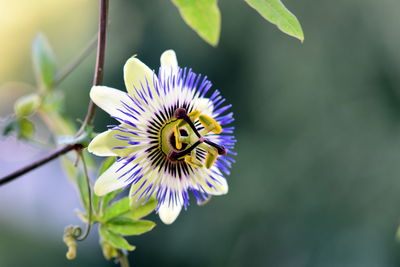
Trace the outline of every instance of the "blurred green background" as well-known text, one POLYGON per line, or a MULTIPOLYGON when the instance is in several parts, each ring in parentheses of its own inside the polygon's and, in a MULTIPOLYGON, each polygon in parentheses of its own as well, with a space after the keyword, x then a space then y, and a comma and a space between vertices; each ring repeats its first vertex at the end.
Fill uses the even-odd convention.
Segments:
MULTIPOLYGON (((160 54, 167 49, 175 49, 181 66, 192 67, 195 72, 206 74, 233 106, 237 140, 237 161, 229 178, 230 191, 228 195, 215 198, 203 208, 193 205, 171 226, 164 226, 156 216, 152 217, 158 224, 154 231, 128 240, 138 248, 129 256, 133 266, 275 266, 279 267, 304 266, 352 266, 369 267, 400 266, 400 246, 395 237, 400 215, 400 20, 400 1, 392 0, 283 1, 297 15, 305 32, 304 44, 283 34, 264 20, 241 0, 219 0, 222 13, 222 33, 219 46, 213 49, 187 27, 170 1, 160 0, 115 0, 110 2, 110 23, 104 84, 123 89, 122 66, 127 58, 135 54, 152 68, 158 68, 160 54)), ((79 243, 78 258, 73 261, 66 260, 62 234, 64 225, 78 222, 73 210, 80 205, 73 188, 63 176, 57 163, 52 163, 0 189, 0 266, 115 266, 103 259, 95 230, 87 242, 79 243)), ((0 84, 0 115, 11 114, 13 100, 30 89, 5 82, 18 80, 34 84, 31 67, 30 45, 37 32, 44 32, 53 46, 61 66, 91 39, 97 28, 97 0, 18 0, 14 1, 0 0, 0 84)), ((74 118, 84 118, 95 60, 93 54, 60 85, 67 95, 67 113, 74 118)), ((0 142, 0 174, 6 173, 44 153, 36 148, 19 143, 12 138, 3 138, 0 142)), ((96 130, 103 131, 110 119, 100 110, 96 117, 96 130)))

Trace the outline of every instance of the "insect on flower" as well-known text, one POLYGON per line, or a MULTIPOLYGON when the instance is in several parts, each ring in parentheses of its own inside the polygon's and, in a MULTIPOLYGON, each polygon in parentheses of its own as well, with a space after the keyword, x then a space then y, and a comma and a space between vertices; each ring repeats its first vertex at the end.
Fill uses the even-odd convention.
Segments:
POLYGON ((161 55, 161 66, 157 75, 136 57, 129 58, 124 67, 124 77, 127 93, 104 86, 95 86, 91 89, 90 96, 94 103, 107 112, 121 124, 111 125, 110 129, 96 136, 89 145, 88 150, 97 156, 118 156, 119 158, 110 168, 99 177, 94 186, 95 193, 100 196, 131 184, 130 196, 136 200, 154 197, 158 200, 157 210, 162 221, 167 224, 172 223, 180 213, 182 206, 187 207, 189 203, 189 192, 193 193, 199 204, 213 195, 222 195, 228 193, 228 186, 224 174, 228 175, 233 160, 231 156, 236 154, 232 150, 236 141, 233 135, 234 127, 228 125, 233 122, 233 113, 228 111, 232 105, 227 105, 217 89, 210 93, 211 82, 189 69, 178 67, 175 51, 169 50, 161 55))

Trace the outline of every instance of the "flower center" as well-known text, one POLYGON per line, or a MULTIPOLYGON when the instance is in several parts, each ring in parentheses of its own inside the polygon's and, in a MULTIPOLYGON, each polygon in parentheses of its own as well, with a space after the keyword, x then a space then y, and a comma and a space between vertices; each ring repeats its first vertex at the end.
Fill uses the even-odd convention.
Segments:
POLYGON ((167 157, 167 159, 173 162, 184 161, 188 164, 196 168, 202 168, 205 164, 206 168, 210 168, 214 163, 219 155, 223 155, 226 154, 226 149, 222 146, 215 143, 209 140, 205 137, 210 132, 217 134, 222 133, 222 127, 214 119, 195 110, 188 114, 184 108, 179 108, 175 110, 175 118, 165 124, 163 128, 161 129, 159 139, 160 148, 167 157), (201 148, 207 152, 204 163, 197 159, 197 148, 201 148), (199 133, 194 123, 198 119, 204 128, 199 133))

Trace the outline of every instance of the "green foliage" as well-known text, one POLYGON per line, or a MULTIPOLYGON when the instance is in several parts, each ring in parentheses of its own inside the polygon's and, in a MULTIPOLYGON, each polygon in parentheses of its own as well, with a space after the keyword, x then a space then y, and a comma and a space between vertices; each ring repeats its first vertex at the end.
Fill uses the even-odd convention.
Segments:
POLYGON ((155 226, 156 225, 155 223, 151 221, 145 220, 134 221, 128 218, 127 218, 119 217, 121 218, 117 218, 113 219, 106 224, 107 228, 111 231, 115 233, 128 236, 133 235, 140 235, 147 232, 152 230, 155 226))
POLYGON ((124 214, 123 217, 129 218, 133 220, 136 220, 146 216, 149 214, 156 208, 157 204, 157 200, 152 198, 153 199, 149 199, 147 203, 132 201, 134 199, 130 198, 130 202, 131 210, 124 214))
POLYGON ((261 15, 263 17, 270 22, 274 24, 283 32, 289 35, 297 38, 301 41, 305 40, 304 39, 304 35, 300 24, 298 20, 283 4, 280 0, 245 0, 249 5, 258 11, 261 15))
POLYGON ((125 197, 113 203, 110 207, 105 210, 105 213, 102 219, 105 223, 106 222, 123 214, 129 211, 130 209, 129 202, 129 198, 127 197, 125 197))
POLYGON ((211 45, 216 46, 219 40, 221 25, 221 18, 220 11, 217 5, 217 0, 172 0, 178 9, 184 21, 202 38, 211 45))
POLYGON ((108 243, 114 247, 115 248, 121 249, 125 249, 131 251, 135 249, 135 247, 129 244, 126 239, 125 239, 121 236, 107 229, 107 227, 103 225, 102 224, 99 228, 99 233, 102 240, 108 243))
POLYGON ((35 93, 31 93, 33 94, 26 95, 21 97, 15 102, 14 107, 15 114, 19 117, 26 117, 31 115, 37 111, 40 106, 41 102, 41 99, 39 95, 35 93))
POLYGON ((78 172, 77 177, 77 183, 80 195, 81 200, 85 209, 88 210, 89 210, 89 192, 88 187, 87 180, 83 172, 78 172))
POLYGON ((49 43, 46 38, 42 33, 36 36, 33 42, 32 49, 33 65, 36 77, 38 83, 44 91, 48 91, 51 87, 54 81, 57 70, 56 61, 55 56, 49 43))
MULTIPOLYGON (((88 222, 88 203, 83 202, 87 213, 78 211, 76 215, 85 223, 95 224, 96 223, 100 224, 99 229, 103 254, 106 259, 114 258, 118 256, 118 250, 127 250, 131 251, 136 248, 129 244, 124 236, 140 235, 152 230, 157 225, 153 222, 148 220, 142 220, 143 217, 151 213, 157 207, 157 200, 151 199, 145 203, 130 203, 130 197, 125 197, 116 199, 123 189, 108 193, 103 196, 92 195, 92 220, 88 222)), ((87 194, 88 194, 84 177, 78 177, 77 183, 82 200, 88 200, 87 194)), ((115 161, 115 157, 108 157, 101 165, 99 169, 99 176, 107 170, 115 161)))

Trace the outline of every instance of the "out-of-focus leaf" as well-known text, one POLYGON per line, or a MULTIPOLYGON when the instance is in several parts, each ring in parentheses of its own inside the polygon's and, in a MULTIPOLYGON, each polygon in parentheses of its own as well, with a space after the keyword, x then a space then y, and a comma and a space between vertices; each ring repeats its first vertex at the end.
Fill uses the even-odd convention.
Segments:
POLYGON ((132 251, 136 248, 135 247, 129 244, 124 238, 117 234, 110 231, 103 225, 102 224, 99 228, 99 233, 102 239, 107 242, 111 244, 114 247, 120 249, 125 249, 131 251, 132 251))
POLYGON ((102 219, 103 222, 106 222, 127 212, 130 210, 129 201, 129 197, 125 197, 121 199, 112 204, 108 209, 106 209, 102 219))
POLYGON ((55 134, 59 136, 64 135, 74 135, 76 132, 76 128, 72 122, 68 119, 64 117, 57 113, 39 112, 41 113, 39 113, 41 117, 49 127, 51 131, 55 134))
POLYGON ((274 24, 283 32, 298 39, 303 43, 304 35, 301 26, 296 16, 291 13, 283 4, 280 0, 245 0, 248 4, 259 12, 261 16, 270 22, 274 24))
POLYGON ((17 116, 20 117, 25 117, 31 115, 37 111, 40 106, 41 102, 41 99, 39 95, 35 93, 34 93, 20 97, 15 103, 14 106, 14 110, 17 116))
POLYGON ((216 46, 219 40, 221 25, 221 18, 220 11, 217 4, 217 0, 172 0, 178 9, 183 19, 192 29, 198 33, 198 35, 211 45, 216 46))
POLYGON ((54 91, 50 94, 45 95, 41 108, 42 111, 48 113, 57 113, 59 114, 65 111, 65 96, 63 91, 57 90, 59 91, 54 91))
POLYGON ((18 129, 18 121, 14 119, 10 119, 3 123, 2 124, 2 135, 7 136, 14 132, 16 132, 18 129))
POLYGON ((74 164, 69 158, 64 156, 65 157, 61 157, 61 161, 64 171, 67 175, 74 183, 76 182, 78 169, 74 166, 74 164))
POLYGON ((38 34, 34 40, 32 45, 32 49, 33 65, 37 80, 40 85, 45 89, 50 89, 53 82, 57 71, 56 60, 54 54, 50 45, 46 38, 43 34, 38 34))
POLYGON ((157 200, 153 199, 154 198, 150 199, 145 203, 141 201, 137 202, 131 198, 130 207, 131 205, 131 210, 124 214, 123 217, 132 219, 133 220, 137 220, 146 216, 152 212, 157 206, 157 200))
POLYGON ((146 220, 134 221, 131 220, 126 218, 115 218, 106 224, 108 229, 113 232, 119 234, 127 236, 132 235, 140 235, 147 232, 152 230, 156 225, 154 222, 146 220))
POLYGON ((79 171, 77 175, 77 184, 81 200, 84 207, 88 212, 89 209, 89 194, 88 187, 87 183, 86 178, 82 171, 79 171))
POLYGON ((27 140, 32 138, 35 132, 35 127, 33 123, 29 120, 25 118, 22 118, 18 120, 18 138, 27 140))
POLYGON ((79 210, 75 210, 76 213, 79 219, 86 224, 88 223, 88 215, 79 210))

